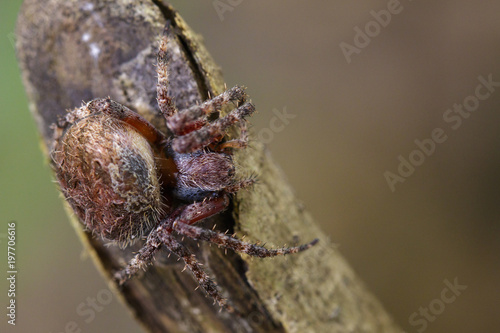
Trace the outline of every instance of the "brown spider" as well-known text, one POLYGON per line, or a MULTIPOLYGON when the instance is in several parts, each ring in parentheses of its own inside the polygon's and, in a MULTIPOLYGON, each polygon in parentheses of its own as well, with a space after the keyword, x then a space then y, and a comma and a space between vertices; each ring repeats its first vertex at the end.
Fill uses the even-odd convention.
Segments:
POLYGON ((52 158, 60 188, 69 204, 88 230, 105 239, 113 241, 124 247, 146 235, 148 240, 124 269, 115 273, 115 278, 121 285, 152 261, 156 252, 163 246, 184 260, 186 265, 193 273, 199 284, 219 305, 232 309, 221 296, 215 284, 204 271, 192 253, 174 237, 174 233, 194 239, 208 241, 220 246, 261 258, 300 252, 313 246, 318 240, 297 247, 270 249, 244 242, 231 236, 193 225, 226 209, 230 201, 229 195, 254 183, 254 178, 237 179, 230 150, 246 148, 248 139, 244 118, 254 113, 254 105, 245 101, 246 95, 241 87, 235 87, 203 103, 178 112, 167 93, 168 79, 166 55, 167 41, 167 27, 161 40, 157 60, 157 101, 172 136, 167 137, 141 116, 111 99, 95 99, 71 111, 55 125, 55 136, 52 158), (239 124, 241 129, 239 139, 224 142, 225 131, 234 124, 239 124), (211 122, 206 118, 228 104, 232 104, 236 107, 225 116, 211 122))

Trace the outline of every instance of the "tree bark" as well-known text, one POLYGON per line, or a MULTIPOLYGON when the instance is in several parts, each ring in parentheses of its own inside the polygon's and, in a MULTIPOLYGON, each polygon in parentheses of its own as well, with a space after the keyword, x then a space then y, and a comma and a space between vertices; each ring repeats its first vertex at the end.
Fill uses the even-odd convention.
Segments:
MULTIPOLYGON (((152 266, 122 287, 116 286, 111 279, 114 272, 126 264, 143 243, 124 249, 112 246, 86 232, 79 221, 72 221, 78 234, 112 288, 128 306, 147 331, 155 332, 402 332, 380 304, 367 290, 294 196, 282 173, 261 143, 253 142, 252 147, 235 154, 242 175, 253 173, 258 175, 259 183, 253 188, 236 194, 230 210, 203 223, 206 228, 216 224, 218 230, 235 232, 240 239, 244 234, 247 240, 266 241, 269 248, 289 243, 303 243, 319 237, 320 243, 311 249, 300 254, 270 259, 254 259, 210 246, 185 240, 239 314, 231 314, 214 306, 201 290, 193 291, 197 285, 188 272, 181 272, 183 264, 168 256, 167 251, 161 252, 152 266)), ((172 25, 169 43, 170 92, 179 110, 223 91, 224 85, 220 70, 214 63, 201 42, 170 5, 160 1, 120 0, 116 1, 90 0, 83 2, 75 0, 26 0, 22 8, 17 27, 17 52, 31 111, 36 119, 47 157, 52 145, 52 124, 69 109, 95 98, 108 96, 138 112, 163 131, 167 131, 156 102, 156 52, 159 38, 166 22, 172 25)))

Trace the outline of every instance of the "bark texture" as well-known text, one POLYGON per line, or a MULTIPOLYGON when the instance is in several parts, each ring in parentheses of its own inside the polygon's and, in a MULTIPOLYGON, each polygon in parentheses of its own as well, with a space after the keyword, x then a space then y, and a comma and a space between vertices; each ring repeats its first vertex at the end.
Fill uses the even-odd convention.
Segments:
MULTIPOLYGON (((401 332, 380 304, 367 290, 297 200, 281 171, 274 163, 263 145, 253 142, 251 148, 235 154, 242 175, 256 173, 260 181, 253 189, 238 193, 230 210, 203 223, 208 227, 215 223, 219 230, 229 230, 252 241, 266 241, 268 247, 307 242, 314 238, 321 238, 318 245, 304 253, 271 259, 253 259, 203 244, 185 241, 217 283, 239 314, 231 314, 221 310, 200 290, 194 291, 196 283, 188 272, 181 272, 183 265, 162 251, 147 271, 120 288, 111 283, 111 275, 129 261, 141 243, 123 250, 95 238, 85 231, 79 221, 71 221, 89 252, 114 290, 148 331, 161 332, 401 332)), ((173 26, 169 43, 170 94, 180 109, 206 99, 208 95, 220 93, 224 87, 220 69, 216 66, 200 41, 199 36, 193 33, 178 14, 165 2, 146 0, 26 0, 19 15, 17 31, 17 52, 31 111, 36 119, 46 153, 50 152, 52 137, 51 124, 67 110, 81 105, 82 101, 108 96, 138 112, 160 129, 167 131, 156 104, 156 53, 159 37, 167 20, 173 26)))

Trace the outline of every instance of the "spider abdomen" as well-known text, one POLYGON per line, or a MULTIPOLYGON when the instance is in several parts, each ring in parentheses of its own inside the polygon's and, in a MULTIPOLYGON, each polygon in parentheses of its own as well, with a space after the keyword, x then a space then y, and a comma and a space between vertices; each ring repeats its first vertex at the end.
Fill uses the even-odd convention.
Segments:
POLYGON ((149 231, 159 218, 161 209, 161 198, 158 174, 152 149, 148 141, 133 127, 118 119, 98 113, 84 118, 72 124, 56 144, 53 157, 61 189, 73 209, 89 229, 107 239, 117 241, 122 245, 126 245, 149 231))

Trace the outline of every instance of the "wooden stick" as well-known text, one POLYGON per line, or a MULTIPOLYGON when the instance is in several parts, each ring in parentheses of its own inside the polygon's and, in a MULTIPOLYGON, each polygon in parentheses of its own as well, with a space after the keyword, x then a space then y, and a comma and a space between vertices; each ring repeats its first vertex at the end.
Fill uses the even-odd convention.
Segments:
MULTIPOLYGON (((380 304, 367 290, 294 196, 281 171, 274 163, 262 144, 250 141, 251 148, 235 154, 242 175, 258 174, 259 183, 251 189, 242 191, 234 198, 231 210, 207 222, 216 224, 218 230, 228 230, 249 241, 266 240, 268 247, 289 246, 320 238, 318 246, 299 254, 270 259, 253 259, 204 244, 188 243, 239 315, 231 314, 219 309, 197 286, 191 275, 182 272, 183 265, 163 251, 146 272, 120 288, 110 281, 113 273, 125 265, 141 244, 126 249, 110 246, 86 233, 78 221, 73 221, 74 227, 111 286, 148 331, 159 332, 401 332, 380 304)), ((158 1, 110 0, 25 0, 17 26, 17 51, 31 110, 37 122, 47 152, 51 149, 52 133, 50 125, 68 110, 81 105, 82 101, 108 96, 138 112, 160 129, 166 132, 164 121, 156 106, 156 77, 155 60, 159 37, 168 19, 174 28, 169 40, 167 57, 170 61, 170 86, 175 104, 181 109, 203 101, 210 95, 214 96, 224 90, 224 83, 219 70, 199 39, 169 5, 158 1)))

